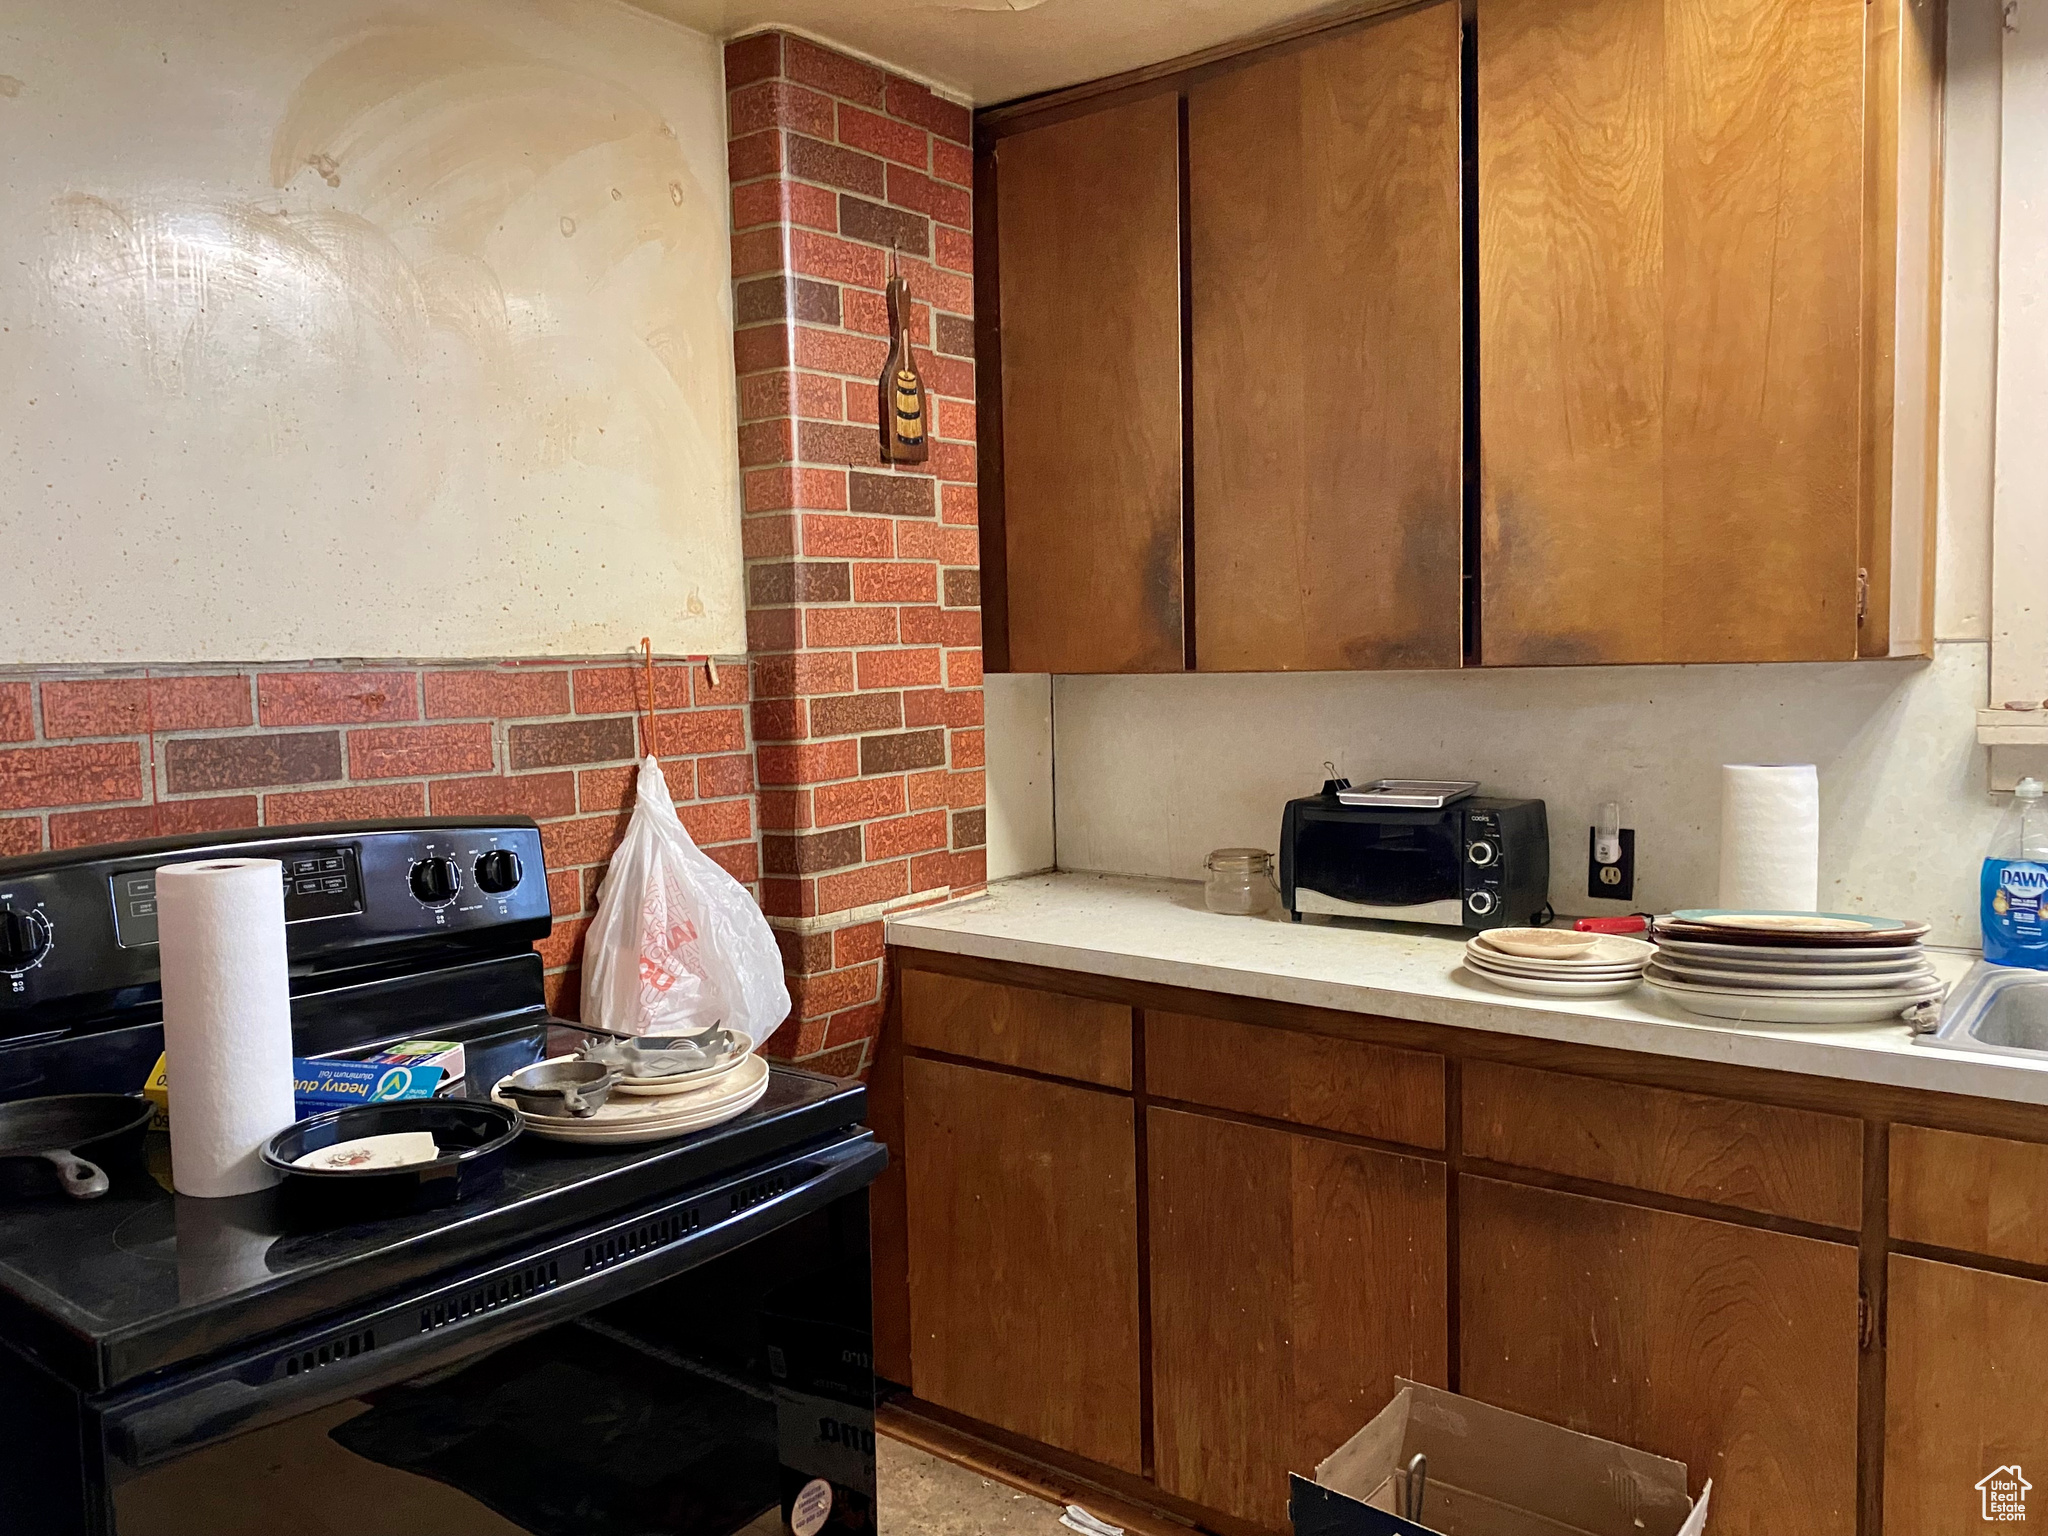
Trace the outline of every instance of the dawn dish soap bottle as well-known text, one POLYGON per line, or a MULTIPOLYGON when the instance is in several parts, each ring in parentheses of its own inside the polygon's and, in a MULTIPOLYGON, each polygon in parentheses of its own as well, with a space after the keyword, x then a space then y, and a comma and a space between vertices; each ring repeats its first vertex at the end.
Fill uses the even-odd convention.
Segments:
POLYGON ((1984 949, 1986 961, 2005 966, 2048 969, 2048 913, 2044 913, 2044 898, 2048 898, 2048 806, 2041 781, 2030 777, 2021 779, 1984 861, 1981 880, 1984 949))

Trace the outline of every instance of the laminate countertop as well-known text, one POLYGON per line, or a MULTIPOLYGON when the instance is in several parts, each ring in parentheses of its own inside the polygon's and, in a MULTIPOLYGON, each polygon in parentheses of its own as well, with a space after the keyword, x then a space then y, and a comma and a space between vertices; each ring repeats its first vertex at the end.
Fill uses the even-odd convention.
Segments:
MULTIPOLYGON (((2048 1106, 2048 1061, 1921 1046, 1904 1024, 1842 1026, 1743 1025, 1688 1014, 1646 987, 1616 1000, 1575 1001, 1519 995, 1497 988, 1462 967, 1463 933, 1417 926, 1329 920, 1292 923, 1281 913, 1255 919, 1208 913, 1199 883, 1056 872, 1001 881, 981 895, 888 918, 885 937, 890 945, 1267 1000, 1657 1055, 2048 1106)), ((1928 950, 1941 978, 1954 983, 1977 960, 1974 951, 1928 950)))

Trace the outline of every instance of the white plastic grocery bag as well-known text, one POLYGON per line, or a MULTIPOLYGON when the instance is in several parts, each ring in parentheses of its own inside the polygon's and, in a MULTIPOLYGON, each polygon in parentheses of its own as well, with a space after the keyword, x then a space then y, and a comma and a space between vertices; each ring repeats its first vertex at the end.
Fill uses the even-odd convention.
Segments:
POLYGON ((783 1022, 791 1009, 780 954, 767 921, 743 886, 698 848, 677 817, 659 762, 651 755, 640 764, 635 808, 599 889, 597 910, 586 936, 582 986, 582 1023, 616 1034, 692 1034, 720 1024, 761 1044, 783 1022))

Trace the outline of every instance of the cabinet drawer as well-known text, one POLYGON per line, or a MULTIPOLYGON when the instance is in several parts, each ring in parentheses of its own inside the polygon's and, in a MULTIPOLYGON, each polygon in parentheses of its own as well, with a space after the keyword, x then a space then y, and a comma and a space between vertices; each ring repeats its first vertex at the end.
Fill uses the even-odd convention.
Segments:
POLYGON ((2029 1263, 2048 1264, 2048 1145, 1900 1124, 1892 1127, 1890 1143, 1890 1227, 1893 1238, 2029 1263))
POLYGON ((1861 1226, 1862 1126, 1848 1117, 1473 1061, 1463 1071, 1463 1151, 1476 1158, 1850 1229, 1861 1226))
POLYGON ((1146 1011, 1146 1088, 1150 1095, 1436 1150, 1444 1148, 1444 1059, 1429 1053, 1186 1014, 1146 1011))
POLYGON ((1131 1087, 1132 1016, 1128 1006, 930 972, 907 970, 900 974, 904 1044, 1125 1090, 1131 1087))

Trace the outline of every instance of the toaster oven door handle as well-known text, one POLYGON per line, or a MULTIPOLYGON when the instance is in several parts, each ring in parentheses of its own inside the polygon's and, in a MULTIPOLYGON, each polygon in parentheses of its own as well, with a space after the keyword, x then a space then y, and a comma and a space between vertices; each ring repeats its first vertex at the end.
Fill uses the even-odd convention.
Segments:
POLYGON ((1364 918, 1382 921, 1398 921, 1459 926, 1466 921, 1462 898, 1455 896, 1429 902, 1406 905, 1383 905, 1354 902, 1331 896, 1298 884, 1294 894, 1294 907, 1297 912, 1364 918))
POLYGON ((98 1406, 108 1462, 139 1471, 232 1436, 419 1376, 584 1314, 729 1251, 872 1182, 887 1162, 886 1147, 865 1132, 847 1141, 680 1195, 667 1205, 626 1214, 410 1296, 323 1324, 320 1329, 98 1406), (326 1358, 337 1341, 377 1334, 372 1346, 326 1358), (286 1372, 279 1364, 310 1349, 326 1363, 286 1372), (522 1287, 518 1278, 539 1273, 544 1280, 522 1287), (472 1306, 480 1292, 503 1298, 472 1306), (674 1237, 657 1243, 649 1235, 671 1232, 674 1237))

